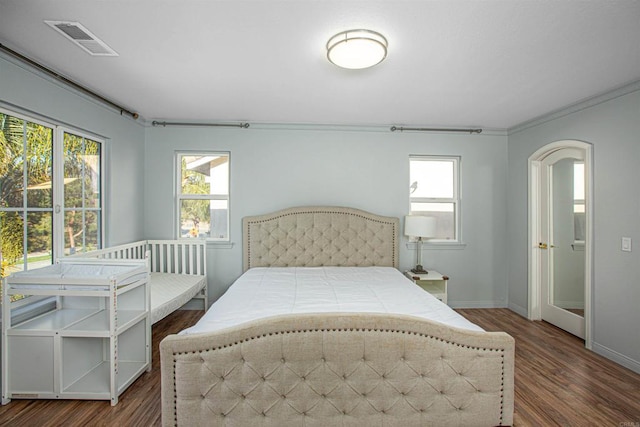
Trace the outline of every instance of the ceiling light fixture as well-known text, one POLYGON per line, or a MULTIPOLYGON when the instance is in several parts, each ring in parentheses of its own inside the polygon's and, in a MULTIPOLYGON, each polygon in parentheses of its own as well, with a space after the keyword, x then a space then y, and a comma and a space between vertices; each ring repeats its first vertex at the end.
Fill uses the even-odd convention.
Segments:
POLYGON ((386 58, 388 43, 386 38, 378 32, 364 29, 356 29, 341 32, 330 38, 326 46, 328 60, 339 67, 350 69, 362 69, 371 67, 381 62, 386 58))

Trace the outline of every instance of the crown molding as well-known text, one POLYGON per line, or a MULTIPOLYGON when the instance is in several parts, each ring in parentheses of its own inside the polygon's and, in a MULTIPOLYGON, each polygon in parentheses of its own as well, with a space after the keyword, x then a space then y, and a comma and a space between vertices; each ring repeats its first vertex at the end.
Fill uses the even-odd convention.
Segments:
POLYGON ((520 132, 525 130, 545 123, 583 110, 594 106, 620 97, 640 90, 640 80, 624 85, 605 93, 591 97, 565 107, 524 122, 508 129, 507 131, 509 135, 520 132))

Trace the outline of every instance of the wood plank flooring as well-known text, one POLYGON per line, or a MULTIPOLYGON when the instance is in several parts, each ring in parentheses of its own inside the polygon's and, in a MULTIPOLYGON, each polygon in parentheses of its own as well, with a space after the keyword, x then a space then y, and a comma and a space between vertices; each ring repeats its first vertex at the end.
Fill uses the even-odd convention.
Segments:
POLYGON ((546 322, 531 322, 507 309, 465 309, 456 311, 488 331, 505 331, 516 339, 515 377, 515 403, 514 426, 619 426, 640 427, 640 375, 606 359, 584 348, 584 341, 546 322))
MULTIPOLYGON (((516 338, 515 400, 514 426, 615 426, 640 427, 640 375, 622 367, 585 349, 582 341, 545 322, 530 322, 507 309, 466 309, 458 311, 473 322, 490 331, 505 331, 516 338)), ((108 401, 16 400, 0 408, 0 426, 159 426, 161 422, 160 373, 158 344, 166 335, 175 333, 193 324, 202 315, 202 311, 177 311, 153 326, 153 370, 146 373, 121 395, 118 405, 111 407, 108 401)))

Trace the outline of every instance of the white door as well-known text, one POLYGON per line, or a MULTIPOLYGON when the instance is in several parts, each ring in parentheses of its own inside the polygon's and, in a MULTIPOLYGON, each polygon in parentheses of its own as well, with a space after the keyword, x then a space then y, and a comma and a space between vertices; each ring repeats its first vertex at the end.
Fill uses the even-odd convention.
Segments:
POLYGON ((585 333, 585 247, 586 229, 585 154, 584 150, 576 148, 562 148, 551 153, 542 160, 540 174, 540 233, 537 248, 540 252, 541 282, 540 306, 542 319, 584 339, 585 333))

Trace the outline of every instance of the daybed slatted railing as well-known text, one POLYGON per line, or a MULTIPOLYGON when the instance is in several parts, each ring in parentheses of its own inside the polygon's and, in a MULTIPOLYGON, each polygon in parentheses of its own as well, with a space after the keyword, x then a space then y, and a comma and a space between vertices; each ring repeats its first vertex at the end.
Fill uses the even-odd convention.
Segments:
POLYGON ((164 317, 176 308, 176 304, 167 300, 171 284, 175 283, 177 289, 181 287, 186 289, 184 295, 175 295, 176 300, 180 301, 190 295, 188 299, 194 298, 203 300, 203 307, 206 311, 208 306, 206 241, 201 240, 144 240, 92 251, 73 254, 71 258, 96 258, 113 260, 122 259, 144 259, 148 256, 147 262, 151 275, 150 284, 152 304, 152 317, 154 323, 164 317), (164 294, 160 303, 163 307, 154 306, 154 292, 164 294), (194 280, 178 276, 191 276, 194 280), (194 282, 198 289, 194 290, 194 282), (177 275, 173 278, 169 276, 177 275))

